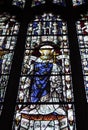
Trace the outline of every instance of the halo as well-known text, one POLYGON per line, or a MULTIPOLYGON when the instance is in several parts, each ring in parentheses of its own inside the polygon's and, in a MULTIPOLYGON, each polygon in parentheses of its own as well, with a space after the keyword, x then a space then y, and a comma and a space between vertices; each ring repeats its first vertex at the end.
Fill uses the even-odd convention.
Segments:
POLYGON ((56 44, 52 41, 42 41, 40 45, 36 46, 32 54, 35 56, 38 56, 39 58, 40 54, 39 50, 44 49, 53 49, 53 51, 54 51, 59 54, 60 54, 60 48, 58 44, 56 44))

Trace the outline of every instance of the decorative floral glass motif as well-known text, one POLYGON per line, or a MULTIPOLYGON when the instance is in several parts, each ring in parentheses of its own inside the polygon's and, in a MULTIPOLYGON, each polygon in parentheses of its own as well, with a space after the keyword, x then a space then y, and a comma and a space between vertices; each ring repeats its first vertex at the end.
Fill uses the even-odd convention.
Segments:
POLYGON ((66 6, 65 0, 53 0, 53 3, 56 4, 64 6, 66 6))
POLYGON ((45 0, 33 0, 32 3, 32 7, 35 6, 42 5, 40 4, 45 4, 45 0))
POLYGON ((10 72, 12 60, 14 52, 14 48, 17 40, 17 36, 19 29, 19 24, 16 20, 16 17, 14 16, 10 16, 9 14, 5 13, 1 14, 0 15, 0 102, 2 103, 4 100, 6 89, 8 82, 10 72))
POLYGON ((21 8, 24 8, 25 6, 25 0, 13 0, 12 5, 15 5, 21 8))
POLYGON ((80 50, 81 60, 83 72, 84 78, 84 82, 86 94, 87 101, 88 103, 88 13, 85 15, 81 15, 81 19, 80 20, 76 22, 76 25, 78 37, 79 46, 80 50))
POLYGON ((73 6, 78 6, 83 4, 87 1, 85 0, 72 0, 73 4, 73 6))
POLYGON ((72 78, 70 62, 70 55, 68 38, 67 31, 67 25, 65 21, 60 18, 60 16, 56 16, 50 13, 51 14, 44 14, 41 16, 36 16, 35 20, 31 23, 28 24, 27 38, 26 40, 24 57, 23 61, 21 74, 17 98, 17 104, 19 105, 16 105, 15 114, 13 124, 13 128, 14 130, 19 129, 17 128, 28 130, 26 129, 43 130, 56 130, 61 129, 72 130, 76 130, 75 120, 74 103, 73 89, 72 82, 72 78))

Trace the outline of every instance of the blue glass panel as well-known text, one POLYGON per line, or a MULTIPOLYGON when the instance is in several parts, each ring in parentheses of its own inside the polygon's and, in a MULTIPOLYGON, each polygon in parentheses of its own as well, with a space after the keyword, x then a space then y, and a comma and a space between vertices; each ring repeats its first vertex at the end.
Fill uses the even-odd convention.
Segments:
POLYGON ((40 18, 36 17, 38 18, 32 23, 34 24, 29 24, 28 29, 28 33, 26 34, 31 35, 36 35, 34 36, 43 35, 56 35, 67 34, 67 26, 65 22, 61 20, 61 18, 59 16, 55 17, 51 15, 53 14, 47 14, 49 15, 44 14, 42 17, 41 21, 40 18), (36 20, 39 19, 39 21, 36 20))

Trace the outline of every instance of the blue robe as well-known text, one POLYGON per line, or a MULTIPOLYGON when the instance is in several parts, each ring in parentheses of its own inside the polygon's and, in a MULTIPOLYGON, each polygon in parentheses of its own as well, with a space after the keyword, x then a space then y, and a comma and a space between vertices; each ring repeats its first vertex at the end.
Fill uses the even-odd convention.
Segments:
POLYGON ((49 80, 53 65, 53 63, 46 62, 44 63, 35 62, 34 65, 34 74, 32 78, 31 87, 31 97, 30 98, 31 102, 39 102, 42 97, 47 95, 48 93, 49 95, 50 88, 50 84, 49 80))

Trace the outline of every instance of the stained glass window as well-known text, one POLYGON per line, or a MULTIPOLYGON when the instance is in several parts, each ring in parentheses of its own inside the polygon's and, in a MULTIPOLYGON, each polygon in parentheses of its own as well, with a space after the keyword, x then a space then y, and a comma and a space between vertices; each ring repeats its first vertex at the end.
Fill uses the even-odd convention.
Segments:
POLYGON ((78 6, 83 4, 87 1, 85 0, 72 0, 73 4, 73 6, 78 6))
POLYGON ((19 24, 16 20, 16 17, 14 16, 10 16, 9 14, 5 13, 1 14, 0 15, 0 102, 1 104, 4 100, 6 89, 9 77, 11 66, 13 56, 14 52, 14 48, 17 40, 17 36, 19 29, 19 24))
POLYGON ((17 128, 28 130, 26 129, 51 130, 65 129, 68 130, 76 130, 75 120, 74 99, 73 93, 72 76, 70 62, 70 58, 69 43, 68 38, 67 23, 58 16, 56 16, 52 14, 46 14, 46 13, 41 16, 36 16, 34 21, 33 22, 28 24, 27 38, 26 40, 24 57, 21 74, 18 92, 16 110, 15 108, 15 113, 13 125, 13 129, 19 129, 17 128), (48 103, 52 103, 51 105, 48 103))
POLYGON ((42 5, 40 4, 45 4, 45 0, 33 0, 32 3, 32 7, 35 6, 42 5))
POLYGON ((88 103, 88 13, 84 15, 81 15, 82 18, 76 22, 76 26, 77 30, 78 38, 79 45, 81 58, 82 66, 84 78, 84 82, 86 94, 87 101, 88 103))
POLYGON ((53 3, 56 4, 64 6, 66 6, 65 0, 53 0, 53 3))
POLYGON ((15 5, 19 7, 24 8, 25 4, 25 0, 13 0, 12 5, 15 5))

